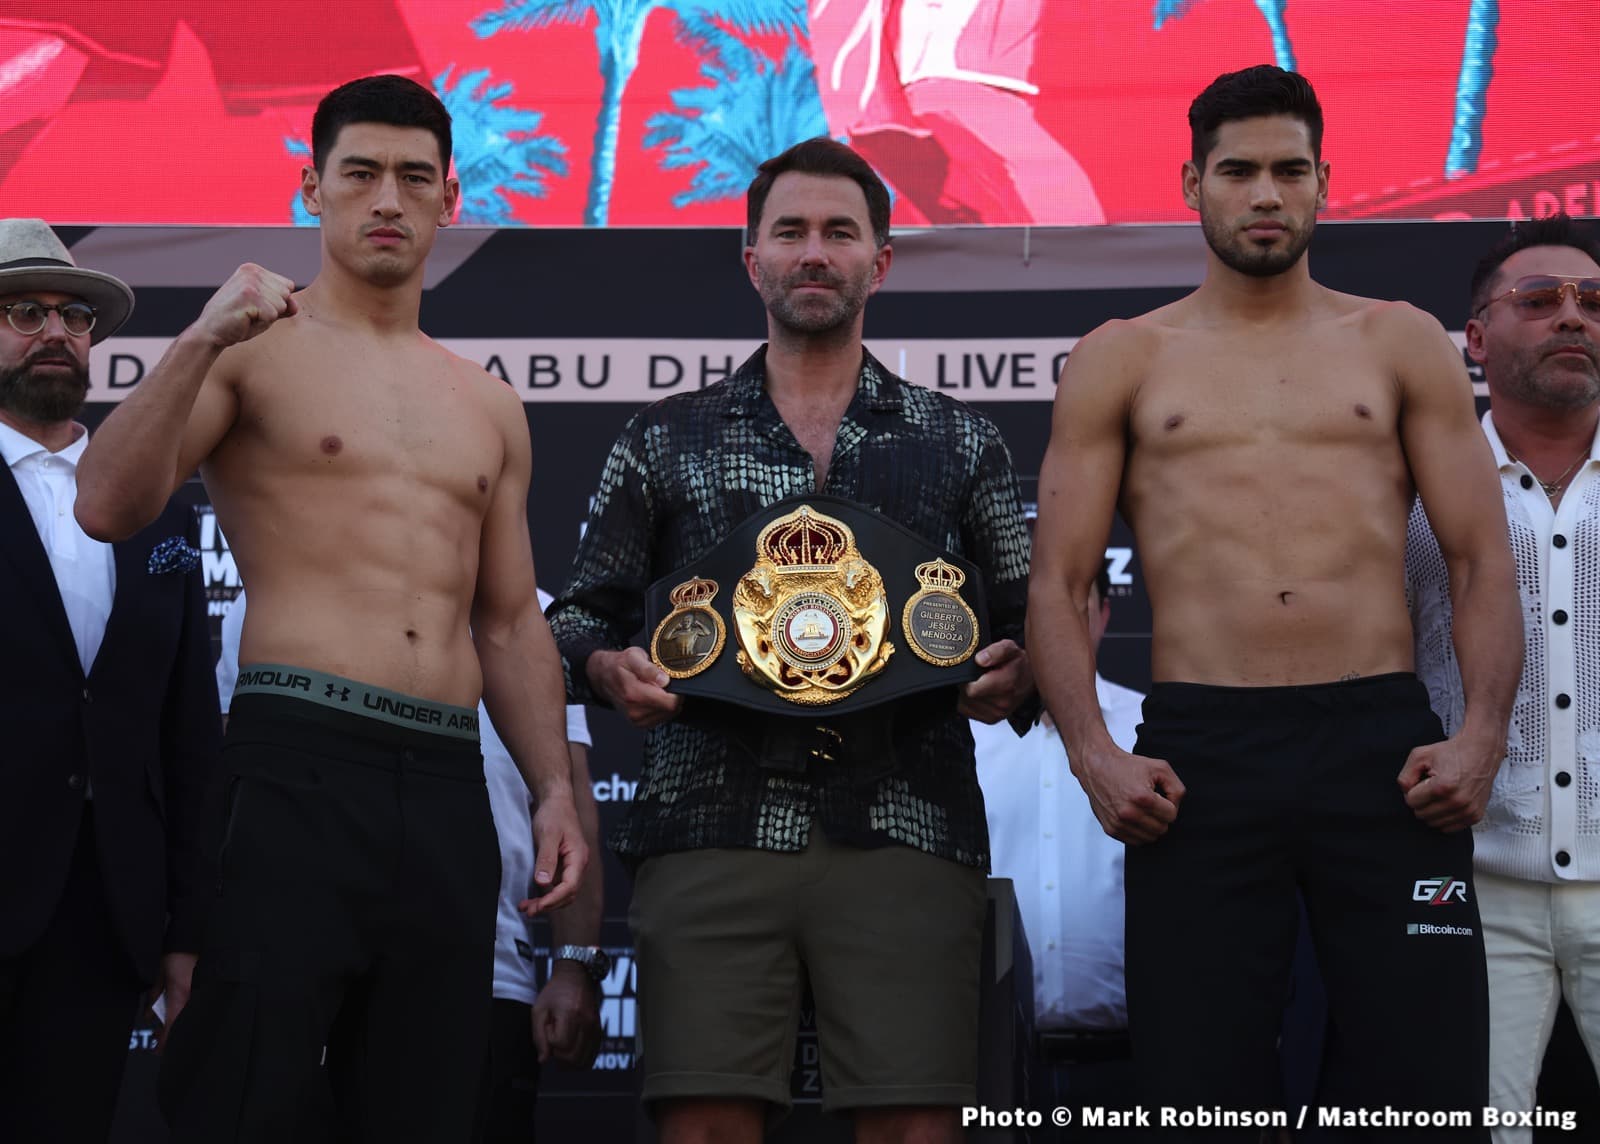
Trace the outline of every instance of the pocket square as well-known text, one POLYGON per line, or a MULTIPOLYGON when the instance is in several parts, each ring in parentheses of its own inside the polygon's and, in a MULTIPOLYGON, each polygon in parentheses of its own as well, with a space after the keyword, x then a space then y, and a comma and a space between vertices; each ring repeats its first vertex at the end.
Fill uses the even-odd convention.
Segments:
POLYGON ((199 550, 189 545, 182 536, 172 536, 157 544, 152 551, 147 564, 147 571, 151 574, 162 574, 176 572, 184 573, 192 570, 200 564, 201 554, 199 550))

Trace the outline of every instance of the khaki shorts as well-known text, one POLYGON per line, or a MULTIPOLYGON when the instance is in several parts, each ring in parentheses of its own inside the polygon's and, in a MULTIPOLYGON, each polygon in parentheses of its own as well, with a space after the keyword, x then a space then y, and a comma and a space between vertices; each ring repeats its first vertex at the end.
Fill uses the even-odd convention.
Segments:
POLYGON ((886 1106, 956 1106, 976 1103, 980 957, 986 893, 984 873, 901 845, 862 849, 831 842, 816 828, 807 851, 798 854, 742 849, 694 850, 649 858, 639 868, 630 913, 638 969, 639 1053, 645 1102, 676 1098, 757 1099, 785 1109, 792 1103, 790 1082, 804 977, 809 978, 816 1011, 825 1110, 886 1106))

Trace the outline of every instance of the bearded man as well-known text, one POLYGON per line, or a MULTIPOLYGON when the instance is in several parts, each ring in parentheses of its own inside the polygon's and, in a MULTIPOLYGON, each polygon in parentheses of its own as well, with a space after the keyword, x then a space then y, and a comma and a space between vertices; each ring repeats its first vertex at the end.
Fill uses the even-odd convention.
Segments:
MULTIPOLYGON (((1476 1110, 1487 1098, 1487 1017, 1483 941, 1472 884, 1472 835, 1503 753, 1523 643, 1505 513, 1461 358, 1437 321, 1407 305, 1340 294, 1313 281, 1305 255, 1329 182, 1319 101, 1304 77, 1266 66, 1220 76, 1191 105, 1192 154, 1182 170, 1185 202, 1199 213, 1209 252, 1202 286, 1169 306, 1095 330, 1075 348, 1062 376, 1042 475, 1028 626, 1041 689, 1102 828, 1126 843, 1126 982, 1133 1055, 1151 1105, 1278 1110, 1276 1045, 1303 896, 1332 1012, 1322 1096, 1352 1109, 1476 1110), (1117 507, 1135 532, 1151 598, 1153 681, 1132 753, 1115 745, 1101 716, 1083 607, 1117 507), (1465 701, 1463 718, 1447 739, 1415 674, 1403 570, 1407 516, 1418 494, 1445 552, 1465 701)), ((1255 1141, 1261 1125, 1242 1118, 1219 1137, 1255 1141)))
POLYGON ((77 267, 61 240, 39 219, 0 219, 0 523, 0 576, 5 654, 0 660, 0 712, 6 740, 0 774, 0 973, 0 1124, 17 1140, 78 1143, 108 1139, 132 1029, 146 988, 160 983, 174 1012, 187 996, 201 933, 201 791, 218 760, 221 732, 194 512, 169 501, 141 531, 113 545, 88 538, 74 517, 78 466, 89 439, 76 419, 89 392, 88 349, 120 328, 134 308, 131 288, 108 274, 77 267))
MULTIPOLYGON (((1559 998, 1565 999, 1592 1054, 1600 1050, 1600 1011, 1580 985, 1600 960, 1600 820, 1591 797, 1600 750, 1594 665, 1600 642, 1588 598, 1600 510, 1600 443, 1600 244, 1589 229, 1565 215, 1517 223, 1481 259, 1472 276, 1466 352, 1482 366, 1491 404, 1481 423, 1497 464, 1526 620, 1523 677, 1517 692, 1506 758, 1497 772, 1484 819, 1474 828, 1474 871, 1489 971, 1491 1108, 1532 1109, 1559 998)), ((1407 555, 1408 586, 1416 629, 1417 669, 1447 732, 1464 720, 1463 672, 1452 647, 1452 609, 1445 563, 1426 514, 1419 506, 1411 515, 1407 555)), ((1494 1144, 1528 1144, 1534 1134, 1528 1125, 1493 1125, 1494 1144)))
POLYGON ((889 195, 871 166, 843 144, 813 138, 766 162, 749 188, 746 269, 767 310, 769 341, 724 382, 652 405, 632 418, 609 455, 568 587, 549 612, 574 700, 606 702, 649 731, 636 796, 611 845, 638 873, 630 916, 636 944, 645 1099, 665 1143, 760 1140, 764 1119, 787 1106, 803 979, 809 979, 818 1023, 824 1108, 852 1114, 859 1142, 955 1142, 961 1106, 976 1103, 979 964, 989 846, 966 716, 998 722, 1033 692, 1021 635, 1028 541, 1013 464, 995 426, 958 402, 894 376, 862 347, 863 307, 890 270, 889 195), (842 609, 881 575, 887 593, 917 589, 912 557, 891 565, 876 554, 922 548, 974 566, 986 583, 988 644, 953 604, 942 624, 960 631, 976 677, 910 692, 919 661, 906 623, 883 641, 842 609), (817 678, 811 706, 764 715, 740 705, 757 703, 756 665, 788 641, 771 686, 817 678), (802 537, 796 563, 773 569, 741 539, 769 515, 802 537), (834 585, 790 596, 766 635, 752 639, 738 601, 781 600, 793 573, 834 585), (630 644, 657 583, 672 584, 675 612, 656 625, 651 654, 630 644), (662 642, 687 617, 704 633, 693 664, 661 652, 662 642), (726 693, 685 696, 680 686, 726 669, 726 693), (883 672, 844 699, 863 647, 883 672), (858 521, 859 554, 844 551, 832 513, 858 521), (875 704, 846 715, 832 702, 875 704), (804 498, 789 516, 773 505, 804 498))

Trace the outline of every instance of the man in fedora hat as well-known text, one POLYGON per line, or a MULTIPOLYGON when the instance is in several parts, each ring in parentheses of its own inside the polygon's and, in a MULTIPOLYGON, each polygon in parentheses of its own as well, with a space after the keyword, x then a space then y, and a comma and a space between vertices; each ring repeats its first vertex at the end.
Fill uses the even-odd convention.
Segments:
POLYGON ((75 521, 76 467, 88 441, 85 427, 74 420, 86 400, 89 347, 117 330, 134 309, 131 288, 111 275, 77 267, 60 239, 39 219, 0 219, 0 582, 0 627, 6 634, 0 664, 0 726, 6 742, 0 778, 0 959, 0 1123, 7 1138, 35 1143, 104 1141, 109 1133, 129 1038, 145 988, 159 981, 175 1009, 187 994, 198 930, 195 913, 200 792, 219 751, 220 727, 194 515, 188 507, 170 503, 151 526, 119 544, 90 540, 75 521))

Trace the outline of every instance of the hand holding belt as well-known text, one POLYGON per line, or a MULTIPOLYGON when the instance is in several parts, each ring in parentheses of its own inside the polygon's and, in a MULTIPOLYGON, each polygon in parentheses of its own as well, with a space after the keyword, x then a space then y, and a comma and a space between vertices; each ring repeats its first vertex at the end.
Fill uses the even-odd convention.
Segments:
POLYGON ((755 513, 701 559, 654 584, 646 597, 651 659, 672 677, 669 691, 725 701, 770 714, 832 717, 864 710, 914 693, 956 685, 981 674, 972 656, 989 642, 981 574, 971 563, 937 548, 916 533, 865 506, 838 497, 813 495, 786 499, 755 513))

